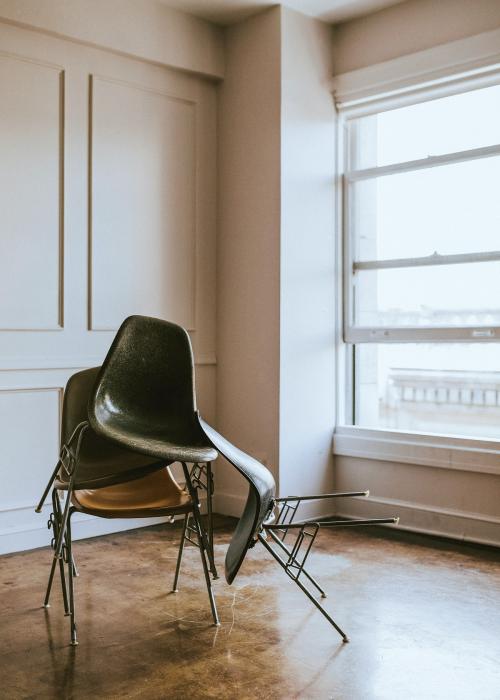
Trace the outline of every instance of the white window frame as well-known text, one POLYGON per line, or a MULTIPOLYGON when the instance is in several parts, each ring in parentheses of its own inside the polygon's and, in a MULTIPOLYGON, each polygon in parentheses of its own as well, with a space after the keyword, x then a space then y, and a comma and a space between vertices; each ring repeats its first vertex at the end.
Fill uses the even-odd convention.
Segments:
POLYGON ((454 255, 436 255, 417 258, 353 262, 353 235, 349 223, 349 184, 364 179, 500 155, 500 144, 384 166, 355 170, 348 170, 349 139, 346 132, 349 120, 405 106, 481 88, 500 84, 500 63, 477 70, 466 71, 459 76, 451 73, 430 84, 424 81, 420 84, 411 81, 404 87, 391 93, 383 90, 383 82, 379 87, 379 96, 370 89, 366 98, 357 96, 353 101, 336 98, 338 113, 338 171, 340 216, 338 220, 339 240, 338 251, 343 267, 342 281, 339 286, 342 302, 339 311, 339 361, 337 373, 338 385, 343 387, 338 404, 338 419, 334 442, 334 454, 386 460, 391 453, 394 461, 410 461, 414 464, 429 464, 429 440, 436 450, 447 450, 447 469, 468 469, 472 463, 476 464, 475 471, 500 474, 500 440, 465 437, 361 427, 354 425, 354 366, 352 349, 358 343, 453 342, 500 342, 500 326, 424 327, 361 327, 348 322, 353 319, 352 275, 355 269, 385 269, 428 265, 461 264, 468 262, 500 261, 500 250, 454 255), (404 460, 398 446, 406 448, 412 447, 410 460, 404 460), (468 455, 465 460, 459 457, 463 451, 468 455), (357 440, 363 441, 361 454, 357 440))
MULTIPOLYGON (((349 161, 350 139, 348 122, 357 117, 356 113, 343 120, 344 137, 347 142, 344 151, 344 173, 342 179, 344 211, 343 224, 344 256, 344 297, 343 338, 346 343, 429 342, 498 342, 500 338, 500 325, 492 326, 472 326, 468 325, 459 327, 440 326, 397 327, 375 326, 359 326, 354 321, 354 285, 356 272, 361 270, 404 269, 425 266, 455 265, 469 263, 500 261, 500 250, 446 255, 433 254, 428 256, 360 261, 354 261, 355 233, 350 224, 351 200, 351 190, 354 183, 391 175, 429 169, 455 163, 467 162, 500 155, 500 143, 485 147, 461 151, 388 165, 355 170, 350 169, 349 161)), ((418 102, 430 101, 436 96, 431 92, 424 101, 421 95, 418 102)), ((470 91, 478 86, 469 86, 470 91)), ((496 84, 500 84, 500 75, 496 84)), ((386 109, 374 112, 388 111, 386 109)))

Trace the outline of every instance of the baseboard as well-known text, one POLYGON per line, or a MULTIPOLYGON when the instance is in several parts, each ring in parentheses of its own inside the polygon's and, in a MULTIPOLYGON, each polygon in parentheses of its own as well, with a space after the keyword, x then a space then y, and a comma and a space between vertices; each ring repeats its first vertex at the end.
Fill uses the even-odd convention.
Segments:
POLYGON ((500 518, 481 514, 429 506, 396 499, 371 497, 360 499, 349 499, 349 504, 346 500, 337 511, 337 515, 344 517, 385 517, 400 516, 399 528, 413 532, 445 537, 465 542, 490 545, 500 547, 500 518))
MULTIPOLYGON (((128 519, 110 519, 94 518, 89 515, 87 519, 78 520, 76 514, 72 519, 72 531, 73 541, 148 526, 166 521, 166 518, 128 519)), ((52 532, 48 530, 44 519, 43 525, 39 527, 29 527, 6 529, 0 532, 0 555, 34 549, 48 546, 52 536, 52 532)))
MULTIPOLYGON (((52 537, 52 531, 47 529, 47 522, 50 512, 50 507, 47 503, 41 515, 34 516, 36 520, 31 518, 24 524, 0 529, 0 555, 35 549, 48 546, 52 537)), ((79 513, 75 513, 72 519, 72 532, 73 540, 77 540, 145 527, 165 522, 169 519, 164 517, 136 519, 109 519, 99 518, 79 513)), ((206 512, 206 498, 203 494, 200 500, 202 514, 206 512)), ((180 515, 175 519, 184 517, 180 515)))

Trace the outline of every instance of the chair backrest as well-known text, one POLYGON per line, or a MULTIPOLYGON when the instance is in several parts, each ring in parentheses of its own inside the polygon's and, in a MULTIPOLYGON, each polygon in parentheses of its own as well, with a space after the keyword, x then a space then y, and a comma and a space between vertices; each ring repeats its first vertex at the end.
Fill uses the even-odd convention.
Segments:
POLYGON ((242 474, 249 484, 249 496, 226 555, 226 578, 229 583, 233 581, 257 532, 272 509, 275 490, 274 478, 268 469, 230 443, 200 418, 196 409, 193 356, 189 336, 182 327, 162 320, 140 316, 131 316, 124 321, 117 333, 97 378, 89 401, 88 415, 91 426, 99 433, 125 446, 141 450, 146 454, 155 454, 155 438, 160 435, 158 442, 167 441, 186 445, 198 443, 214 447, 242 474))
POLYGON ((133 448, 138 444, 134 439, 134 434, 145 436, 161 433, 165 439, 182 444, 192 433, 193 425, 198 431, 194 385, 194 364, 190 339, 186 331, 178 325, 158 319, 141 316, 131 316, 122 323, 109 350, 97 379, 88 409, 90 423, 96 431, 126 446, 133 448))
MULTIPOLYGON (((127 450, 102 437, 89 427, 85 432, 81 443, 75 488, 96 488, 135 479, 162 467, 165 463, 127 450)), ((67 443, 76 427, 81 423, 88 420, 87 408, 89 399, 101 367, 94 367, 76 373, 69 378, 64 391, 61 431, 61 446, 67 443)), ((69 480, 67 475, 62 468, 58 480, 64 484, 69 480)))
POLYGON ((248 550, 252 545, 264 521, 271 516, 274 504, 275 488, 275 482, 271 473, 267 468, 252 457, 233 445, 204 421, 200 417, 200 424, 204 432, 216 450, 228 460, 248 482, 249 490, 245 508, 239 520, 226 554, 225 563, 225 575, 227 582, 231 584, 239 570, 248 550))
POLYGON ((67 443, 77 425, 88 420, 87 413, 87 403, 99 371, 101 367, 94 367, 74 374, 69 378, 64 391, 62 416, 61 435, 61 445, 67 443))

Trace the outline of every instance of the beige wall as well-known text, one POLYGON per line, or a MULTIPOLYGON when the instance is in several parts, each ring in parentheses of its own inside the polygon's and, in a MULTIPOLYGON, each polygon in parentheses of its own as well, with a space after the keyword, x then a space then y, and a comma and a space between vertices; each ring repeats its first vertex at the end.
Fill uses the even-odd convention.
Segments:
MULTIPOLYGON (((218 162, 217 320, 217 425, 227 438, 259 459, 265 461, 277 477, 278 473, 279 323, 280 183, 280 10, 272 9, 226 30, 226 76, 219 88, 218 162)), ((217 495, 216 507, 223 512, 240 513, 244 489, 233 469, 225 469, 219 464, 216 476, 217 495)))
POLYGON ((224 60, 221 30, 216 26, 197 18, 168 8, 155 0, 0 0, 0 19, 90 44, 99 46, 149 61, 218 78, 222 77, 224 72, 224 60))
POLYGON ((400 516, 400 528, 498 546, 500 542, 500 519, 499 515, 500 477, 496 474, 491 474, 383 460, 336 456, 335 461, 336 488, 340 490, 370 490, 370 498, 346 499, 337 505, 339 514, 350 517, 383 517, 400 516))
POLYGON ((335 26, 333 37, 335 74, 339 74, 364 67, 429 48, 441 44, 491 30, 500 26, 500 2, 496 0, 410 0, 375 13, 335 26))
MULTIPOLYGON (((283 9, 281 53, 282 73, 281 122, 281 209, 280 314, 280 495, 330 492, 333 486, 332 434, 335 423, 335 298, 336 288, 335 225, 335 206, 336 118, 330 84, 332 71, 330 26, 291 10, 283 9)), ((326 507, 331 513, 331 503, 326 507)))
MULTIPOLYGON (((215 420, 215 307, 216 85, 197 76, 0 22, 0 84, 2 124, 0 131, 0 250, 0 552, 48 545, 47 519, 49 504, 41 517, 33 509, 57 460, 62 391, 69 376, 78 370, 101 363, 122 319, 133 312, 173 319, 189 328, 194 347, 200 408, 209 422, 215 420)), ((110 521, 78 515, 75 520, 76 537, 139 526, 141 521, 110 521)))
MULTIPOLYGON (((331 50, 329 26, 288 9, 275 8, 226 30, 226 78, 220 89, 219 118, 219 192, 217 334, 217 417, 219 429, 231 440, 267 464, 274 474, 281 493, 330 490, 333 478, 331 445, 335 414, 334 370, 335 366, 335 226, 334 193, 335 163, 335 112, 330 92, 331 50)), ((246 488, 232 471, 218 468, 217 475, 217 508, 223 512, 240 514, 246 488)))
MULTIPOLYGON (((370 499, 346 499, 338 504, 340 514, 346 516, 401 516, 400 528, 499 545, 500 541, 500 521, 498 507, 500 492, 500 477, 497 469, 487 474, 488 449, 478 449, 470 467, 460 463, 460 449, 455 456, 437 437, 435 441, 443 455, 444 464, 430 460, 421 440, 410 438, 399 457, 392 454, 394 443, 382 434, 360 437, 359 433, 351 435, 349 448, 338 446, 335 461, 335 487, 341 490, 370 490, 370 499)), ((347 76, 339 91, 351 89, 351 95, 376 94, 383 79, 394 87, 414 85, 418 71, 433 71, 441 77, 453 72, 453 63, 458 55, 456 46, 448 47, 448 43, 500 28, 500 3, 496 0, 409 0, 403 3, 335 27, 333 37, 335 74, 339 75, 408 55, 410 56, 389 69, 385 66, 361 73, 362 77, 347 76), (441 47, 434 56, 412 58, 411 54, 437 46, 441 47)), ((470 50, 486 65, 494 40, 479 37, 470 50)), ((464 455, 475 449, 468 446, 462 446, 464 455)))

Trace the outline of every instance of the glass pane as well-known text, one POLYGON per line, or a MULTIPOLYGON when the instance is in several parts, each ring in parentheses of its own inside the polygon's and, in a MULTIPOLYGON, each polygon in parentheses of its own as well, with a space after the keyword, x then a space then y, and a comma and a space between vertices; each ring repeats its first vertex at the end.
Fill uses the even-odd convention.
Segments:
POLYGON ((355 390, 356 412, 355 423, 361 426, 500 439, 500 348, 498 344, 458 344, 356 345, 356 385, 355 390))
POLYGON ((447 254, 500 250, 500 197, 498 191, 500 180, 500 156, 460 163, 358 182, 351 187, 352 196, 351 213, 356 243, 355 260, 385 259, 426 256, 434 253, 447 254))
POLYGON ((358 271, 355 276, 355 325, 366 326, 483 326, 500 325, 500 262, 479 263, 380 270, 358 271))
POLYGON ((500 86, 497 85, 401 108, 354 120, 351 124, 352 144, 351 169, 359 169, 385 165, 487 146, 500 143, 500 86))

